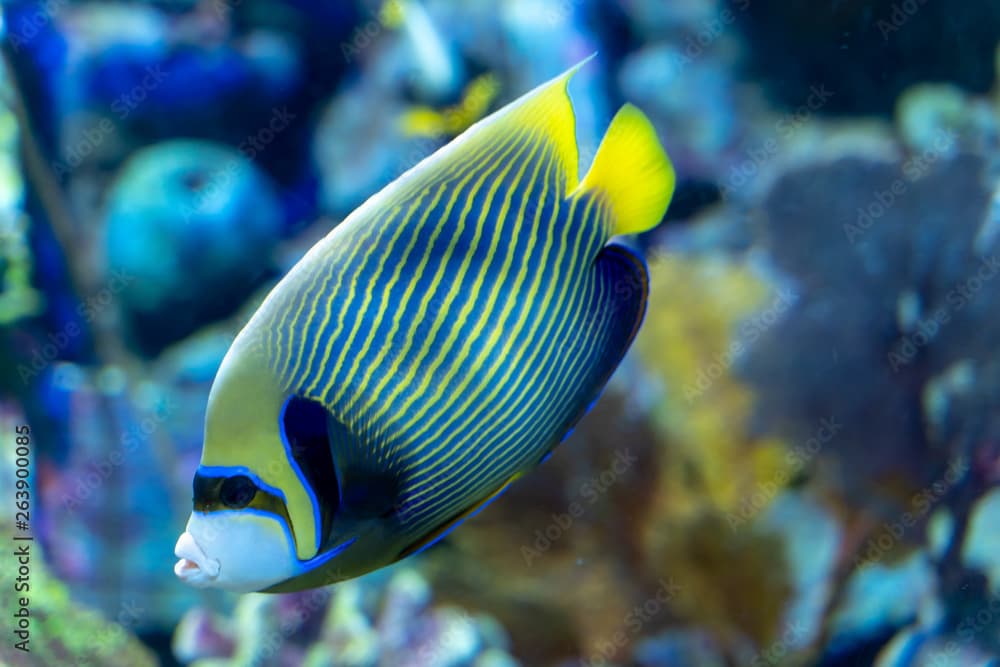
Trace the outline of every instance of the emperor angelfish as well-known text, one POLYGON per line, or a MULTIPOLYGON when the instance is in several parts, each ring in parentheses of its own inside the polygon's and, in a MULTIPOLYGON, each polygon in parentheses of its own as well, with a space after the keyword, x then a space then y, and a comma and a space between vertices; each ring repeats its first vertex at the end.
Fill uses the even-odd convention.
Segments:
POLYGON ((545 459, 596 399, 638 332, 647 303, 648 275, 642 258, 610 237, 649 230, 661 221, 673 193, 675 173, 647 117, 626 103, 614 117, 583 180, 579 179, 574 114, 566 86, 580 64, 480 121, 369 199, 319 242, 278 283, 234 341, 220 367, 209 395, 201 460, 193 481, 193 512, 175 548, 177 576, 189 584, 238 591, 286 592, 316 587, 370 572, 425 548, 545 459))

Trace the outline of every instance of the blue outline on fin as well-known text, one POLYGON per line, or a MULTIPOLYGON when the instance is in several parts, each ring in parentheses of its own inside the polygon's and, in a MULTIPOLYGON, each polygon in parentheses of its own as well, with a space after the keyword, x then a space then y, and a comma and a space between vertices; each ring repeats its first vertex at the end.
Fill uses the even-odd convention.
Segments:
POLYGON ((440 535, 433 540, 407 556, 409 558, 419 554, 438 543, 450 534, 461 525, 468 520, 476 516, 495 501, 506 493, 512 484, 508 483, 503 489, 467 515, 456 521, 450 526, 440 535))
POLYGON ((306 491, 311 501, 314 515, 314 550, 317 555, 321 546, 321 539, 322 523, 319 506, 319 502, 314 491, 291 452, 285 430, 285 414, 290 401, 294 398, 301 398, 293 394, 286 399, 279 414, 279 432, 288 462, 297 476, 301 485, 306 491))

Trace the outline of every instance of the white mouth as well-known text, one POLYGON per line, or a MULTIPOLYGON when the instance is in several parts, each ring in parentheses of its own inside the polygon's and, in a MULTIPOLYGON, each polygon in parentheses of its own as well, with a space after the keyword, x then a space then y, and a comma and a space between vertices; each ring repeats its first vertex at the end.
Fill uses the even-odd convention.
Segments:
POLYGON ((189 532, 184 532, 177 541, 174 553, 180 560, 175 564, 174 569, 176 576, 186 583, 199 588, 210 586, 214 580, 218 578, 220 567, 219 561, 207 557, 189 532))

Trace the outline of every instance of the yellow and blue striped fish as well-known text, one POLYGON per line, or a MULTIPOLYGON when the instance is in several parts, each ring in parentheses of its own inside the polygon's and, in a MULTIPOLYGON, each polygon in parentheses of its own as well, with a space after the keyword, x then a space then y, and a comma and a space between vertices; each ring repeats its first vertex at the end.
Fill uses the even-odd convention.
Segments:
POLYGON ((578 179, 574 115, 566 86, 579 65, 487 117, 372 197, 307 253, 271 293, 229 349, 210 393, 201 463, 194 480, 194 511, 176 547, 178 576, 192 584, 236 590, 294 591, 356 576, 398 560, 426 546, 546 458, 598 396, 637 333, 646 307, 648 279, 643 259, 610 238, 650 229, 662 219, 674 189, 674 171, 647 118, 628 104, 612 120, 587 175, 578 179))

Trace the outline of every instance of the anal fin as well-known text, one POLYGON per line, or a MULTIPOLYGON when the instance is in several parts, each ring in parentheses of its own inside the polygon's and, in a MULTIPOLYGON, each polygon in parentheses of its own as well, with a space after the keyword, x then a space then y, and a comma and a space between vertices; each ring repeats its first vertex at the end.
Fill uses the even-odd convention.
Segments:
POLYGON ((558 430, 564 441, 578 421, 593 408, 603 389, 626 353, 639 330, 645 314, 649 287, 649 277, 645 262, 639 254, 619 242, 612 242, 601 249, 594 263, 595 278, 600 284, 596 297, 584 319, 589 325, 581 334, 585 337, 599 337, 599 343, 591 347, 589 356, 577 364, 584 372, 571 380, 575 392, 568 402, 579 407, 576 412, 569 415, 558 430))
POLYGON ((609 308, 612 314, 609 331, 604 332, 606 353, 615 356, 611 372, 624 355, 638 332, 645 315, 649 289, 649 275, 645 260, 640 254, 623 243, 613 242, 605 246, 598 255, 595 265, 598 279, 605 283, 606 293, 605 303, 596 306, 609 308))

